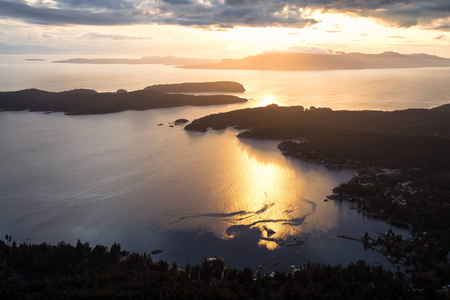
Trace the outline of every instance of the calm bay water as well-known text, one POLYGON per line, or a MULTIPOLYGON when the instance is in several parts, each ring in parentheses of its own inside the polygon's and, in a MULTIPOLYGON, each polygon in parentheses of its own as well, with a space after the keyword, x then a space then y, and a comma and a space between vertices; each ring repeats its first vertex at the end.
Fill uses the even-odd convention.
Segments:
MULTIPOLYGON (((11 234, 16 241, 56 243, 63 240, 74 244, 78 239, 86 243, 110 245, 117 241, 127 250, 142 252, 160 248, 165 250, 157 257, 182 264, 201 262, 203 258, 216 255, 236 267, 254 266, 268 262, 282 262, 277 268, 288 270, 292 264, 299 266, 309 261, 343 265, 361 259, 392 268, 381 254, 364 250, 362 244, 337 238, 338 233, 354 236, 388 230, 390 226, 384 222, 366 218, 349 209, 349 203, 323 202, 333 187, 351 178, 353 170, 331 171, 321 166, 282 156, 276 148, 278 141, 260 141, 236 139, 237 131, 231 129, 204 133, 185 132, 181 127, 168 127, 169 123, 179 118, 194 119, 208 114, 275 102, 281 105, 327 106, 336 109, 397 109, 411 107, 431 107, 450 102, 450 90, 446 84, 450 76, 450 69, 375 70, 315 72, 284 72, 185 70, 164 66, 139 65, 135 66, 53 64, 48 62, 24 62, 22 56, 0 56, 0 90, 15 90, 33 87, 47 90, 58 91, 76 88, 91 88, 100 91, 113 91, 120 88, 131 90, 140 89, 150 84, 196 81, 231 80, 242 82, 248 91, 241 96, 254 99, 245 104, 203 107, 185 107, 93 116, 71 116, 23 112, 0 112, 0 234, 11 234), (305 240, 305 244, 292 247, 278 246, 277 241, 291 243, 295 237, 305 240), (267 229, 275 230, 275 235, 267 236, 267 229)), ((393 228, 395 232, 407 235, 405 231, 393 228)))

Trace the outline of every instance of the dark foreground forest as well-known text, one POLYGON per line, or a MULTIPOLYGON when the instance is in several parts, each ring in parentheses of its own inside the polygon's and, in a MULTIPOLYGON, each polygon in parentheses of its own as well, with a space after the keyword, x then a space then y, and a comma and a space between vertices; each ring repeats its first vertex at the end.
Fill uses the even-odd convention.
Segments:
POLYGON ((269 275, 253 272, 250 268, 238 269, 230 268, 227 263, 215 258, 206 260, 200 265, 187 265, 180 269, 175 262, 171 265, 164 261, 156 261, 148 254, 132 253, 122 250, 119 244, 114 244, 109 248, 99 245, 92 248, 86 243, 79 242, 74 246, 62 242, 54 246, 46 244, 34 245, 0 241, 0 299, 170 299, 447 299, 444 294, 431 285, 426 285, 421 289, 414 289, 402 273, 393 273, 378 266, 370 266, 361 260, 345 267, 319 264, 309 264, 300 269, 288 273, 276 272, 269 275))

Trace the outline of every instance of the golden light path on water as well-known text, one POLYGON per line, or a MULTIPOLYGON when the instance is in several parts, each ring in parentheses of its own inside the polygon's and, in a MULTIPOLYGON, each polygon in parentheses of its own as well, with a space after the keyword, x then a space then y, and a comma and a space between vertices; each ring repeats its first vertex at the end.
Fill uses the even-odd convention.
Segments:
POLYGON ((201 202, 194 205, 203 209, 192 210, 188 213, 181 213, 184 203, 180 203, 180 213, 168 218, 169 229, 201 229, 211 231, 217 236, 224 239, 231 239, 249 230, 259 229, 261 233, 259 245, 271 249, 277 248, 279 241, 286 244, 292 241, 294 237, 299 238, 319 232, 324 232, 336 226, 336 216, 329 206, 323 206, 323 198, 331 193, 331 188, 339 184, 324 168, 313 164, 309 167, 299 167, 298 160, 289 160, 275 148, 279 141, 258 141, 234 138, 238 131, 229 129, 221 132, 207 132, 208 137, 214 139, 223 135, 230 135, 232 143, 220 145, 220 141, 201 147, 206 162, 196 168, 198 173, 188 176, 194 187, 196 179, 205 183, 207 187, 202 199, 194 199, 201 202), (213 155, 226 159, 208 161, 208 156, 213 155), (206 178, 201 177, 200 173, 212 175, 206 178))

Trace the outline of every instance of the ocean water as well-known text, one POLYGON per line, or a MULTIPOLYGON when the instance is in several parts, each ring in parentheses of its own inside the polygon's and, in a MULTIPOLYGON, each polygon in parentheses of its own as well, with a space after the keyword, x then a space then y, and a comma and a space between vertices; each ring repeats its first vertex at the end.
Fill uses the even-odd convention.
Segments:
MULTIPOLYGON (((347 264, 361 259, 393 268, 381 254, 363 248, 362 243, 336 238, 339 233, 353 236, 388 231, 390 224, 363 216, 349 208, 350 204, 324 200, 334 187, 352 177, 355 170, 330 171, 319 165, 285 157, 276 148, 279 141, 261 141, 235 138, 238 131, 230 129, 200 133, 184 131, 182 126, 169 127, 169 123, 179 118, 194 119, 208 114, 275 103, 282 105, 327 106, 336 109, 399 109, 411 107, 432 107, 449 102, 450 89, 443 83, 449 80, 450 69, 373 70, 304 72, 183 70, 167 66, 137 65, 72 65, 43 62, 25 62, 23 56, 0 56, 0 90, 15 90, 33 87, 48 90, 59 91, 77 88, 91 88, 100 91, 113 91, 120 88, 132 90, 159 83, 223 80, 232 80, 242 82, 248 90, 241 96, 253 99, 244 104, 131 111, 97 116, 66 116, 60 113, 0 112, 0 234, 10 234, 16 241, 29 243, 85 242, 108 245, 118 241, 124 249, 144 253, 160 247, 164 252, 155 257, 183 265, 187 263, 200 263, 204 258, 216 256, 225 260, 235 267, 255 266, 263 263, 282 262, 274 268, 289 270, 291 265, 300 266, 308 262, 321 262, 329 264, 347 264), (292 243, 295 239, 305 240, 304 244, 292 247, 278 246, 277 242, 292 243), (272 235, 267 234, 269 229, 276 232, 272 235)), ((409 235, 405 230, 393 228, 398 234, 409 235)))
POLYGON ((237 81, 243 84, 247 90, 242 96, 252 100, 246 105, 251 107, 274 103, 288 106, 295 105, 329 107, 333 109, 370 110, 391 110, 411 108, 429 108, 450 102, 450 93, 448 85, 450 78, 450 68, 387 69, 381 70, 344 70, 322 71, 263 71, 241 70, 189 70, 160 65, 110 65, 66 64, 52 63, 52 61, 73 58, 73 56, 60 56, 0 55, 0 91, 6 91, 35 88, 51 91, 61 91, 79 88, 93 89, 99 91, 115 91, 119 89, 136 90, 155 84, 190 82, 199 82, 225 80, 237 81), (46 61, 25 61, 30 58, 44 59, 46 61))

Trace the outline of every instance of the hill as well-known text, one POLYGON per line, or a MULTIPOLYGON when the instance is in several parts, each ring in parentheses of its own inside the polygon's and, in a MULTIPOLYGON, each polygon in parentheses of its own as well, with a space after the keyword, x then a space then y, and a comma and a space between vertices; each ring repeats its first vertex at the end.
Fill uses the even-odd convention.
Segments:
POLYGON ((166 84, 154 85, 146 87, 145 90, 152 90, 167 93, 186 93, 209 92, 220 92, 237 93, 241 93, 245 92, 245 87, 241 84, 236 82, 226 81, 219 81, 215 82, 195 83, 166 84))
POLYGON ((115 93, 99 93, 93 90, 88 90, 80 89, 62 92, 51 92, 34 89, 28 89, 14 92, 0 92, 0 110, 9 111, 20 111, 24 110, 35 111, 40 111, 63 112, 69 115, 102 114, 118 112, 128 110, 141 110, 191 105, 192 106, 202 106, 226 104, 246 102, 246 99, 229 95, 200 95, 168 94, 148 89, 129 92, 123 90, 119 90, 115 93))
POLYGON ((266 107, 247 109, 212 115, 195 120, 184 128, 188 130, 205 131, 209 128, 220 129, 230 126, 240 129, 249 129, 237 135, 240 137, 266 139, 305 139, 307 142, 285 148, 283 151, 307 160, 327 162, 330 167, 349 167, 348 161, 352 161, 352 167, 367 166, 380 166, 394 168, 412 167, 450 170, 450 157, 446 154, 450 153, 450 113, 447 105, 433 109, 410 109, 390 112, 378 111, 333 111, 327 108, 311 108, 306 110, 302 107, 280 107, 274 104, 266 107))
POLYGON ((320 264, 309 264, 288 274, 276 271, 273 275, 254 273, 250 268, 238 269, 232 268, 224 261, 214 258, 206 259, 199 265, 187 265, 180 269, 175 262, 171 266, 165 261, 154 261, 150 254, 132 253, 122 250, 120 244, 113 244, 110 248, 100 245, 92 247, 87 243, 78 242, 75 246, 62 242, 55 246, 44 244, 36 245, 5 242, 0 240, 0 299, 195 299, 425 299, 445 299, 445 295, 438 294, 433 286, 425 285, 423 293, 405 287, 405 280, 400 273, 394 274, 378 266, 370 266, 362 261, 345 266, 332 266, 320 264))
POLYGON ((247 57, 240 59, 225 59, 216 64, 210 64, 185 66, 182 68, 195 69, 232 69, 255 70, 325 70, 370 69, 405 68, 440 67, 450 67, 450 59, 424 54, 417 54, 405 55, 393 52, 385 52, 380 54, 364 54, 360 53, 338 54, 316 54, 294 53, 266 53, 247 57))

